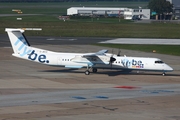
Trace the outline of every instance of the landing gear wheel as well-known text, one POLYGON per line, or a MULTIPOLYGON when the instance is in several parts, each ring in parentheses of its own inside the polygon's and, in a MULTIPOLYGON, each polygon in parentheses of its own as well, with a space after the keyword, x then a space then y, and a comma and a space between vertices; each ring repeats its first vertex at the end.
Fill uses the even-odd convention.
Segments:
POLYGON ((165 74, 167 73, 162 73, 163 76, 167 75, 165 74))
POLYGON ((85 73, 85 75, 89 75, 90 74, 89 70, 86 70, 85 73))
POLYGON ((98 72, 97 71, 97 68, 93 68, 92 71, 94 73, 98 72))

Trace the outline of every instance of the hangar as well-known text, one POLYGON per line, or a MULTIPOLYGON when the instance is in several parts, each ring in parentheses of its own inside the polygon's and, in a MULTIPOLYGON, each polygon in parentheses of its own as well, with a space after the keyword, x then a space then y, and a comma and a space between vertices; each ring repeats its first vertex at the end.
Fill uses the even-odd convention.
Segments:
POLYGON ((125 9, 129 9, 127 8, 108 8, 92 7, 72 7, 68 9, 67 10, 67 15, 77 15, 84 16, 97 15, 101 15, 116 16, 123 15, 125 10, 125 9))
POLYGON ((142 9, 138 8, 140 9, 123 8, 109 8, 93 7, 72 7, 68 9, 67 10, 67 15, 73 15, 86 16, 90 16, 94 15, 99 16, 107 16, 112 17, 112 16, 116 17, 123 16, 125 20, 126 19, 131 19, 134 17, 132 16, 137 16, 142 19, 150 19, 150 9, 142 9))

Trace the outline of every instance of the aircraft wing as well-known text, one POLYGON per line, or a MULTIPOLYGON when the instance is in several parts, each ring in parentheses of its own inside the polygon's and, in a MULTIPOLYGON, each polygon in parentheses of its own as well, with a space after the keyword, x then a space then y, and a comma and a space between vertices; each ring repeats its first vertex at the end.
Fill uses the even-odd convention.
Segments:
POLYGON ((74 62, 87 64, 91 66, 92 66, 96 64, 109 64, 110 58, 110 57, 105 55, 106 52, 107 54, 108 50, 107 50, 103 49, 105 50, 101 50, 95 53, 90 53, 84 54, 80 56, 76 56, 70 60, 74 62))
POLYGON ((94 57, 100 55, 106 55, 104 54, 108 52, 108 50, 104 49, 102 50, 101 50, 95 53, 88 53, 83 55, 82 57, 94 57))

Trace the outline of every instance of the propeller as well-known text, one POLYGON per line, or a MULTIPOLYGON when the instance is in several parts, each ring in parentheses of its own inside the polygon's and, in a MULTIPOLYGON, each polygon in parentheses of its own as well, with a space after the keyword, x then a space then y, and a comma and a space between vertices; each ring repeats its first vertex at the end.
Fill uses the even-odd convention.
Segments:
POLYGON ((112 63, 117 60, 113 57, 113 54, 110 58, 110 63, 112 63))
POLYGON ((121 50, 119 48, 117 56, 122 56, 120 55, 121 51, 121 50))
POLYGON ((117 60, 113 57, 114 53, 113 55, 113 48, 112 51, 112 55, 111 55, 109 63, 110 63, 112 69, 112 63, 117 60))

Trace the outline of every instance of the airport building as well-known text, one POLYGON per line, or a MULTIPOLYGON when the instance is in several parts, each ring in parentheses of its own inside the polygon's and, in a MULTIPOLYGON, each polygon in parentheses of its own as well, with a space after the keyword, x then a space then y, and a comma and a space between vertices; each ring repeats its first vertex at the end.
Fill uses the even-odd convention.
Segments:
POLYGON ((68 9, 67 10, 67 15, 75 15, 86 16, 97 15, 101 16, 101 15, 116 16, 122 15, 124 14, 124 10, 128 8, 108 8, 92 7, 72 7, 68 9))
POLYGON ((124 12, 124 19, 134 19, 138 18, 143 19, 150 19, 150 9, 126 9, 124 12))
POLYGON ((98 16, 102 16, 117 17, 123 16, 125 20, 126 19, 132 19, 134 15, 135 16, 139 16, 142 19, 150 19, 150 10, 148 9, 138 9, 122 8, 108 8, 92 7, 72 7, 68 9, 67 10, 67 15, 71 15, 88 16, 94 16, 94 15, 98 16))

